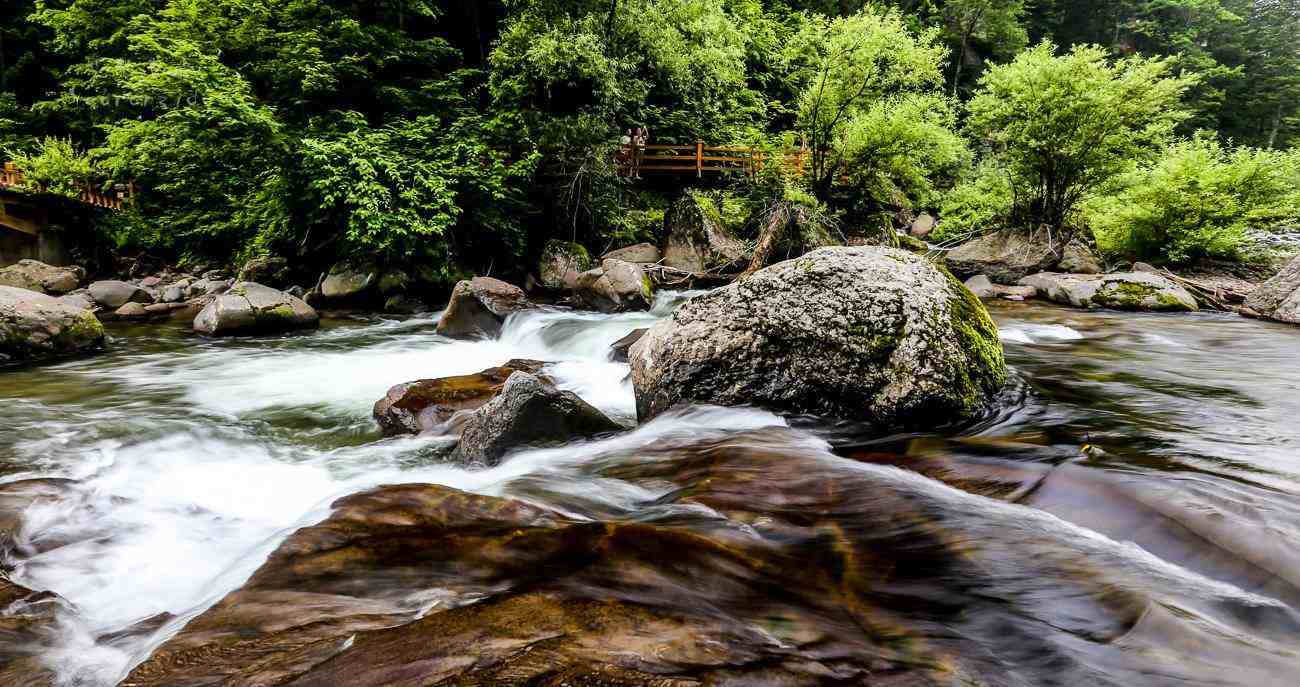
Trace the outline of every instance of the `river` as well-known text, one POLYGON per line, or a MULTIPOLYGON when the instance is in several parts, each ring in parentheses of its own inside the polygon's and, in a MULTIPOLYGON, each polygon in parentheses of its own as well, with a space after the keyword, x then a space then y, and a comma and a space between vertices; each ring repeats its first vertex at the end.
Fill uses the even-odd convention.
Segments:
POLYGON ((28 507, 7 566, 20 585, 58 593, 74 606, 40 656, 70 685, 113 685, 176 627, 129 641, 103 641, 105 636, 162 611, 190 618, 241 584, 288 533, 326 517, 331 500, 376 485, 422 481, 528 500, 569 513, 632 516, 662 495, 655 479, 609 469, 613 457, 672 444, 663 464, 684 459, 693 443, 780 441, 861 484, 863 527, 870 529, 883 491, 925 514, 927 537, 941 527, 943 543, 919 552, 902 544, 927 539, 907 530, 879 534, 879 555, 895 557, 905 583, 891 590, 893 608, 909 608, 910 630, 928 637, 961 638, 1030 684, 1194 684, 1291 685, 1300 675, 1300 329, 1215 314, 1165 316, 1076 311, 1035 304, 992 304, 1014 375, 996 410, 976 424, 934 435, 874 436, 850 424, 785 419, 754 409, 693 408, 671 413, 629 433, 595 442, 515 454, 497 468, 468 470, 437 462, 438 437, 383 439, 370 418, 371 406, 393 383, 473 372, 516 358, 544 359, 560 385, 629 425, 636 415, 626 365, 608 361, 608 344, 670 312, 685 294, 661 298, 653 312, 610 316, 554 309, 514 316, 498 341, 458 342, 436 336, 431 317, 328 319, 317 333, 206 341, 179 327, 114 325, 106 355, 0 373, 0 482, 53 477, 72 479, 59 496, 28 507))

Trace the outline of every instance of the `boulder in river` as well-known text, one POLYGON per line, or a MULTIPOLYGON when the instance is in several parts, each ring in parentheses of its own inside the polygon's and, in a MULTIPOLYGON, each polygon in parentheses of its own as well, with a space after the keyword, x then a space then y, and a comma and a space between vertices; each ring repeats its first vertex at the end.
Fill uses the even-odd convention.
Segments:
POLYGON ((602 259, 611 259, 640 264, 658 263, 662 256, 660 250, 655 245, 648 243, 641 243, 613 250, 604 255, 602 259))
POLYGON ((380 272, 376 265, 366 262, 345 261, 333 265, 320 285, 321 296, 329 301, 346 303, 365 299, 371 290, 376 287, 381 277, 380 272))
POLYGON ((143 288, 127 282, 115 280, 104 280, 91 283, 88 289, 91 297, 102 307, 115 310, 129 302, 134 302, 148 304, 154 301, 153 297, 143 288))
POLYGON ((1059 261, 1060 257, 1049 243, 1045 236, 1014 229, 1007 229, 987 234, 967 242, 948 252, 946 256, 946 265, 955 274, 964 279, 982 273, 995 283, 1012 286, 1028 275, 1048 270, 1059 261))
POLYGON ((1245 303, 1246 307, 1263 317, 1290 324, 1300 324, 1300 255, 1290 261, 1281 271, 1252 291, 1245 303))
POLYGON ((574 288, 573 299, 578 306, 608 313, 642 310, 648 310, 653 302, 654 292, 652 281, 641 265, 614 259, 604 259, 600 267, 583 273, 579 276, 574 288))
POLYGON ((697 273, 713 270, 720 271, 739 271, 749 262, 750 254, 744 243, 732 234, 724 225, 720 212, 714 200, 699 192, 687 192, 671 206, 665 217, 665 246, 663 252, 662 264, 677 269, 697 273))
POLYGON ((437 325, 437 334, 454 338, 468 338, 493 337, 500 333, 503 322, 510 314, 532 307, 522 289, 503 281, 489 277, 476 277, 458 282, 454 288, 447 305, 437 325))
POLYGON ((582 245, 575 242, 556 240, 551 240, 546 244, 538 266, 540 282, 545 288, 553 290, 572 289, 577 281, 578 275, 590 269, 593 262, 589 253, 582 245))
POLYGON ((547 445, 618 431, 624 428, 571 392, 558 389, 547 380, 526 372, 514 372, 509 377, 498 395, 469 415, 462 426, 460 440, 452 456, 462 463, 494 465, 509 451, 525 447, 547 445))
POLYGON ((1129 311, 1186 312, 1199 310, 1194 297, 1180 286, 1160 274, 1144 272, 1127 272, 1098 275, 1051 273, 1039 273, 1023 278, 1020 285, 1034 287, 1040 297, 1054 302, 1082 308, 1104 308, 1129 311))
POLYGON ((953 276, 922 257, 897 249, 879 247, 824 248, 758 271, 750 277, 686 302, 670 317, 656 324, 629 352, 639 417, 645 421, 680 403, 755 405, 781 412, 862 420, 889 427, 935 427, 978 414, 1004 383, 1007 375, 998 331, 980 301, 953 276))
POLYGON ((251 282, 238 282, 224 293, 213 298, 194 319, 193 327, 196 332, 214 336, 237 334, 263 333, 316 327, 319 323, 319 316, 313 308, 300 299, 272 288, 251 282))
POLYGON ((443 428, 459 413, 479 408, 498 395, 506 381, 514 372, 523 371, 538 374, 545 363, 529 360, 512 360, 502 365, 474 374, 416 381, 395 385, 374 405, 373 414, 385 435, 416 434, 443 428))
POLYGON ((81 267, 56 267, 33 259, 24 259, 12 265, 0 268, 0 285, 17 287, 51 295, 62 295, 76 290, 86 275, 81 267))
POLYGON ((1023 300, 1037 296, 1037 289, 1030 286, 1006 286, 994 283, 986 276, 981 274, 970 278, 964 284, 973 294, 982 299, 1001 298, 1011 300, 1023 300))
POLYGON ((105 334, 103 326, 92 312, 42 293, 10 286, 0 286, 0 362, 33 360, 48 357, 74 354, 96 350, 102 347, 105 334))
POLYGON ((1057 271, 1078 274, 1099 274, 1103 272, 1102 266, 1094 251, 1086 244, 1076 240, 1066 247, 1061 259, 1056 266, 1057 271))

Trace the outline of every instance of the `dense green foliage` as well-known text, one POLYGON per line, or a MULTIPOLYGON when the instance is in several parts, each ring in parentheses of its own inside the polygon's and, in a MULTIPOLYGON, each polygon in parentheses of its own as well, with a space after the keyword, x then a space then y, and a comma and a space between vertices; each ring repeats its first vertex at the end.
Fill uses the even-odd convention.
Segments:
POLYGON ((1123 177, 1116 192, 1100 195, 1089 205, 1089 218, 1101 250, 1122 257, 1180 263, 1199 258, 1240 259, 1251 247, 1246 231, 1250 227, 1300 219, 1296 195, 1300 192, 1300 158, 1296 154, 1245 148, 1227 149, 1211 138, 1199 137, 1171 145, 1160 157, 1123 177))
MULTIPOLYGON (((1200 231, 1190 182, 1169 170, 1193 166, 1194 151, 1208 156, 1196 184, 1227 177, 1247 159, 1295 159, 1255 149, 1287 149, 1300 131, 1300 3, 1295 0, 1039 0, 941 0, 871 3, 858 0, 392 0, 14 0, 0 22, 0 149, 32 169, 43 190, 67 193, 74 183, 134 180, 141 190, 134 210, 115 219, 111 234, 125 251, 149 250, 168 259, 232 263, 254 254, 281 254, 313 270, 356 255, 408 265, 438 283, 468 271, 525 269, 550 239, 577 240, 595 251, 634 241, 656 240, 673 188, 633 183, 617 174, 613 163, 621 133, 645 126, 653 143, 745 144, 772 151, 806 145, 811 161, 804 177, 760 180, 732 189, 755 214, 792 199, 850 233, 868 234, 922 209, 941 215, 940 236, 953 238, 1005 225, 1077 229, 1092 221, 1114 251, 1175 259, 1234 253, 1218 247, 1223 231, 1200 231), (1165 193, 1144 196, 1136 175, 1148 175, 1165 193), (1136 226, 1162 216, 1164 234, 1136 226)), ((1296 197, 1235 196, 1241 212, 1230 234, 1290 218, 1296 197)))

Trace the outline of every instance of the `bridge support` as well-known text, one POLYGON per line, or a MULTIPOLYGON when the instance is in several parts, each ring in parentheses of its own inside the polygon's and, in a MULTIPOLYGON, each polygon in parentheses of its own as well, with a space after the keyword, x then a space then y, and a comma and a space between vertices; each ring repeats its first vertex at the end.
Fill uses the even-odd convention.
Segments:
POLYGON ((48 210, 41 205, 23 202, 20 196, 0 192, 0 267, 9 265, 24 259, 35 259, 53 265, 69 265, 70 258, 60 231, 50 229, 48 210))

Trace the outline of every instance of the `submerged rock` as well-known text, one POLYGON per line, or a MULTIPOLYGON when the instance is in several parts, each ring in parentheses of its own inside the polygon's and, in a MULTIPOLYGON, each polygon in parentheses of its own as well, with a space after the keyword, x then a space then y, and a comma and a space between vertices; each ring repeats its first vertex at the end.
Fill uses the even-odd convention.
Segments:
POLYGON ((665 217, 665 245, 661 264, 689 272, 697 273, 711 270, 738 271, 748 263, 750 256, 745 244, 733 235, 723 224, 719 210, 710 199, 700 194, 687 192, 669 210, 665 217))
POLYGON ((493 337, 500 333, 502 324, 510 314, 532 307, 522 289, 500 280, 489 277, 475 277, 470 280, 458 282, 437 325, 437 334, 454 338, 493 337))
POLYGON ((490 368, 475 374, 414 381, 396 385, 389 389, 386 395, 374 405, 373 414, 385 435, 415 434, 445 428, 456 414, 479 408, 498 395, 509 376, 518 370, 538 374, 545 363, 529 360, 512 360, 499 367, 490 368))
POLYGON ((621 430, 621 426, 571 392, 558 389, 548 381, 526 372, 514 372, 507 380, 498 395, 468 416, 461 429, 460 441, 453 454, 454 459, 465 463, 495 465, 509 450, 559 443, 621 430))
POLYGON ((102 348, 105 335, 103 326, 92 312, 42 293, 10 286, 0 286, 0 362, 22 361, 87 352, 102 348))
POLYGON ((1049 269, 1059 261, 1060 257, 1046 239, 1020 230, 1007 229, 984 235, 961 245, 946 254, 946 266, 962 279, 983 273, 996 284, 1013 285, 1026 276, 1049 269))
POLYGON ((648 310, 653 302, 654 293, 653 284, 641 265, 614 259, 605 259, 599 268, 582 273, 578 278, 574 288, 573 299, 578 306, 608 313, 642 310, 648 310))
POLYGON ((1281 271, 1251 292, 1245 303, 1246 307, 1263 317, 1291 324, 1300 324, 1300 255, 1290 261, 1281 271))
POLYGON ((85 276, 84 270, 79 267, 55 267, 36 260, 24 259, 15 264, 0 268, 0 285, 25 289, 51 295, 62 295, 77 289, 85 276))
POLYGON ((92 283, 88 288, 90 296, 101 306, 110 309, 117 309, 129 302, 134 302, 148 304, 154 301, 153 297, 144 289, 126 282, 113 280, 105 280, 92 283))
POLYGON ((197 332, 209 335, 221 335, 274 332, 316 327, 319 323, 319 316, 315 310, 300 299, 272 288, 251 282, 241 282, 235 284, 230 290, 212 299, 194 319, 193 329, 197 332))
POLYGON ((1130 311, 1187 312, 1199 310, 1195 298, 1183 288, 1161 275, 1147 272, 1129 272, 1100 275, 1089 275, 1050 273, 1039 273, 1022 279, 1019 284, 1035 288, 1040 297, 1059 303, 1084 308, 1105 308, 1130 311))
POLYGON ((691 300, 655 326, 631 349, 630 356, 639 417, 645 421, 680 403, 755 405, 786 413, 806 413, 868 421, 886 426, 931 427, 968 418, 980 411, 1005 382, 1006 370, 998 332, 981 303, 960 282, 925 259, 902 250, 879 247, 826 248, 758 271, 747 279, 691 300))
POLYGON ((546 288, 554 290, 571 289, 576 285, 579 274, 591 268, 593 262, 587 250, 579 243, 551 239, 546 245, 538 266, 540 282, 546 288))

